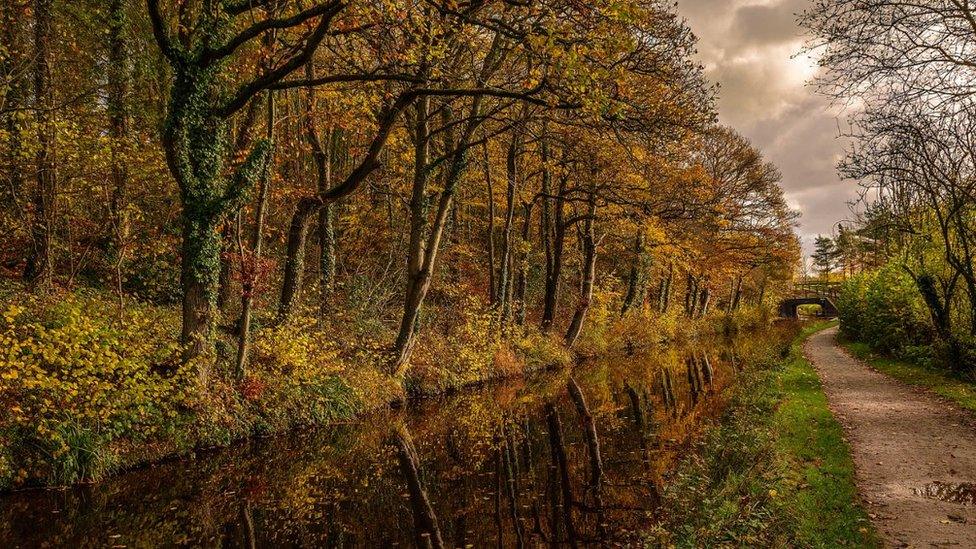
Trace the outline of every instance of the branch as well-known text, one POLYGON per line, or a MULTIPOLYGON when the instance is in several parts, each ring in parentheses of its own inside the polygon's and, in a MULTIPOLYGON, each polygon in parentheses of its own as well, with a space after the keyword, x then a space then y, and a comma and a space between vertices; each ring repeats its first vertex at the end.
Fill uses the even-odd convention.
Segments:
POLYGON ((239 15, 256 8, 260 7, 264 7, 272 3, 273 0, 242 0, 232 3, 228 3, 223 6, 224 12, 232 16, 239 15))
POLYGON ((280 19, 272 18, 266 19, 254 24, 238 34, 222 46, 215 49, 208 48, 202 52, 200 62, 203 67, 231 55, 241 46, 265 32, 274 29, 283 29, 297 26, 313 18, 324 15, 329 19, 339 12, 344 5, 339 1, 327 2, 329 3, 320 4, 289 17, 280 19))
POLYGON ((289 74, 309 61, 320 43, 325 36, 333 18, 346 6, 343 2, 334 2, 326 5, 331 9, 321 14, 319 23, 307 40, 300 52, 281 65, 240 88, 231 100, 217 110, 218 117, 227 118, 246 105, 249 99, 261 91, 276 83, 289 74))
POLYGON ((272 145, 271 141, 267 139, 261 139, 254 146, 248 156, 236 170, 218 206, 218 212, 234 211, 242 205, 260 173, 266 168, 272 145))
POLYGON ((342 183, 321 194, 319 198, 322 204, 332 203, 354 192, 366 178, 369 174, 380 167, 379 156, 386 144, 400 114, 419 96, 409 92, 404 92, 380 114, 377 132, 364 158, 342 183))
POLYGON ((306 88, 335 83, 393 81, 418 83, 425 80, 412 75, 398 74, 383 74, 371 72, 363 74, 341 74, 311 79, 291 80, 278 82, 267 87, 267 89, 280 90, 299 88, 306 88))
POLYGON ((159 8, 159 0, 147 0, 147 8, 152 27, 154 37, 163 55, 173 63, 181 62, 183 58, 181 51, 176 47, 170 38, 163 18, 159 8))

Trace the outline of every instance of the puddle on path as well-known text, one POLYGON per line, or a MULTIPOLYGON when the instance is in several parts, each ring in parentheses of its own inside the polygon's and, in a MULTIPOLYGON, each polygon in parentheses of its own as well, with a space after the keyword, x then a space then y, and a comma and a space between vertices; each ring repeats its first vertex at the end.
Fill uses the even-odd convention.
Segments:
POLYGON ((948 483, 938 481, 927 484, 921 488, 917 488, 913 490, 916 495, 931 499, 966 505, 976 505, 976 483, 948 483))

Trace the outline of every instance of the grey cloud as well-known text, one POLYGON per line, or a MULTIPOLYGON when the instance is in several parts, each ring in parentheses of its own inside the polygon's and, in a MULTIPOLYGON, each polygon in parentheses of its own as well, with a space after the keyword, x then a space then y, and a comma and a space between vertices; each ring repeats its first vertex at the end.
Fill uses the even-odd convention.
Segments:
POLYGON ((721 85, 718 108, 721 121, 734 127, 764 151, 765 155, 779 167, 784 176, 783 185, 788 197, 801 211, 800 230, 805 249, 809 254, 813 235, 831 233, 837 221, 851 217, 847 202, 857 196, 858 189, 855 183, 839 179, 834 168, 843 154, 845 142, 838 138, 838 120, 829 110, 827 101, 805 84, 797 69, 801 61, 791 58, 798 50, 803 37, 795 22, 795 14, 803 11, 810 0, 679 0, 678 8, 700 40, 699 57, 708 69, 709 78, 721 85))
POLYGON ((795 23, 796 14, 802 11, 806 4, 806 0, 783 1, 772 5, 747 5, 739 7, 735 13, 729 36, 739 47, 748 46, 759 46, 793 41, 802 35, 795 23))

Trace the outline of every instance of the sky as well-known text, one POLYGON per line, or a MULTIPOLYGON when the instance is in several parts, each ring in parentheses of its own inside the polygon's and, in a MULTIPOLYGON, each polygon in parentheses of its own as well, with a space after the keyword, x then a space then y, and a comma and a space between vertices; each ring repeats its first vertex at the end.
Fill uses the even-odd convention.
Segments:
POLYGON ((800 53, 806 36, 795 22, 795 15, 805 9, 810 0, 678 0, 678 10, 699 39, 699 57, 711 81, 720 84, 718 108, 720 122, 733 127, 746 137, 780 168, 788 202, 802 214, 798 231, 803 241, 805 254, 809 255, 815 235, 832 233, 837 222, 851 218, 848 202, 857 196, 857 183, 840 179, 835 168, 844 152, 845 143, 839 136, 844 116, 808 83, 817 73, 816 61, 800 53))

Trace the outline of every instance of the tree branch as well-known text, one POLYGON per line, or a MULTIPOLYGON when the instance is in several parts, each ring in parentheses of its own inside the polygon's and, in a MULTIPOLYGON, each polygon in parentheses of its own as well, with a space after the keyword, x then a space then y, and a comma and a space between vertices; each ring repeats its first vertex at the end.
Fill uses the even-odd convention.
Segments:
POLYGON ((334 1, 317 5, 286 18, 269 18, 254 24, 242 31, 223 45, 215 49, 207 49, 201 54, 200 65, 206 66, 231 55, 241 46, 265 32, 274 29, 282 29, 294 27, 318 16, 325 16, 330 19, 344 7, 342 1, 334 1))
POLYGON ((218 108, 216 112, 220 117, 227 118, 246 105, 249 99, 261 91, 278 82, 283 78, 309 61, 325 35, 333 19, 345 6, 345 2, 334 2, 327 4, 331 8, 322 14, 318 24, 298 54, 294 55, 286 62, 238 89, 237 93, 222 107, 218 108))
POLYGON ((170 38, 159 7, 159 0, 147 0, 147 8, 152 27, 154 37, 163 55, 173 63, 181 62, 183 58, 182 52, 177 48, 170 38))

